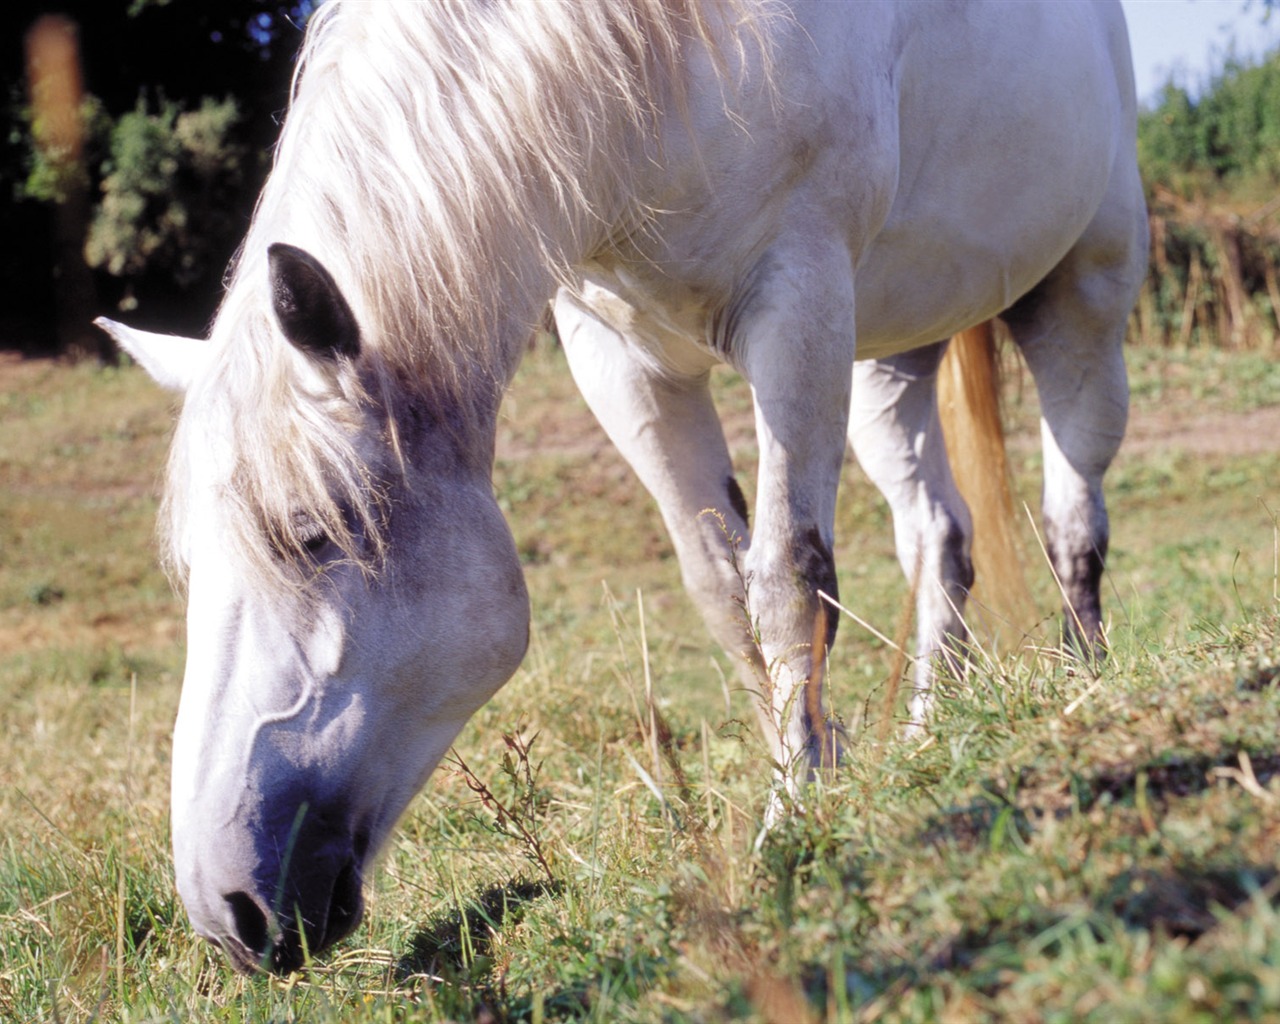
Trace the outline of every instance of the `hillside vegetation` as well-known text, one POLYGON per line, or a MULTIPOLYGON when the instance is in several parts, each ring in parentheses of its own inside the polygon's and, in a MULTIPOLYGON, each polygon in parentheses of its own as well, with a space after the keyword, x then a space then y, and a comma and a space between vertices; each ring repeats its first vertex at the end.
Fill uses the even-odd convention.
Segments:
POLYGON ((1276 268, 1280 260, 1280 52, 1253 66, 1228 61, 1198 98, 1171 82, 1156 106, 1142 115, 1139 127, 1139 158, 1151 208, 1152 250, 1148 280, 1135 317, 1135 339, 1161 345, 1218 344, 1233 348, 1275 349, 1280 332, 1280 287, 1276 268))

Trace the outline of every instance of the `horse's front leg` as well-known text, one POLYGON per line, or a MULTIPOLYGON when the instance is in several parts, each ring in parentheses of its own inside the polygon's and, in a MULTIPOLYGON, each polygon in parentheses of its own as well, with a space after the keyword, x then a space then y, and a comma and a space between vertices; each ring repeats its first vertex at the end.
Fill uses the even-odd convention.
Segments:
MULTIPOLYGON (((646 346, 609 325, 573 293, 562 289, 554 305, 557 328, 576 384, 604 430, 656 500, 679 559, 684 584, 718 642, 732 655, 745 654, 747 665, 755 658, 743 608, 743 579, 735 559, 749 547, 746 501, 735 479, 732 464, 708 386, 713 358, 687 342, 660 361, 646 346)), ((599 298, 588 285, 588 298, 599 298)))
POLYGON ((837 597, 833 544, 835 503, 843 462, 855 347, 852 259, 847 248, 838 241, 824 243, 810 235, 788 249, 777 247, 760 264, 766 267, 736 315, 738 330, 730 341, 730 353, 753 389, 760 454, 755 528, 747 558, 748 604, 766 669, 767 727, 774 741, 776 756, 791 790, 813 769, 833 763, 839 755, 838 733, 822 707, 822 665, 835 634, 836 618, 818 597, 819 591, 837 597))

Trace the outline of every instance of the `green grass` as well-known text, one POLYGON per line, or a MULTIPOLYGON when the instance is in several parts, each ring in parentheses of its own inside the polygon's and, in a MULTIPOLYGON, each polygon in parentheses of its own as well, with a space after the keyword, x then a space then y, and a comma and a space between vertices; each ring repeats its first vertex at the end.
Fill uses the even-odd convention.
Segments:
POLYGON ((1139 346, 1130 349, 1127 357, 1132 380, 1133 401, 1138 405, 1169 402, 1186 404, 1197 409, 1249 410, 1280 403, 1280 362, 1273 354, 1261 351, 1231 351, 1214 347, 1179 349, 1139 346))
MULTIPOLYGON (((1111 477, 1113 542, 1107 605, 1114 653, 1096 674, 1050 650, 978 664, 966 680, 948 682, 926 741, 877 740, 892 657, 854 622, 843 622, 831 674, 832 698, 852 734, 848 764, 807 797, 805 811, 755 845, 770 774, 748 697, 734 688, 730 661, 710 646, 687 600, 657 514, 585 415, 557 353, 535 352, 521 372, 502 434, 496 486, 525 561, 534 607, 534 641, 524 667, 457 742, 474 776, 525 817, 554 877, 547 879, 525 841, 501 834, 457 769, 441 769, 394 836, 373 884, 366 924, 307 973, 285 980, 240 978, 190 933, 172 886, 167 831, 168 738, 181 675, 181 610, 156 567, 150 535, 170 404, 135 371, 0 364, 0 1010, 2 1021, 397 1021, 490 1020, 705 1021, 1196 1021, 1280 1019, 1280 627, 1275 561, 1280 455, 1189 454, 1152 448, 1122 456, 1111 477), (670 758, 653 763, 643 708, 645 659, 673 739, 670 758), (532 741, 533 780, 503 772, 504 732, 532 741)), ((843 601, 892 635, 905 593, 894 561, 887 512, 852 469, 838 510, 843 601)), ((1175 370, 1144 353, 1135 360, 1135 415, 1169 399, 1172 378, 1211 380, 1201 396, 1178 391, 1188 409, 1238 414, 1268 403, 1264 367, 1190 351, 1175 370)), ((1015 473, 1028 501, 1038 489, 1038 456, 1026 440, 1031 405, 1013 404, 1015 473)), ((748 402, 739 382, 718 380, 722 403, 739 423, 748 402)), ((1048 621, 1056 604, 1047 572, 1033 571, 1038 614, 1048 621)), ((737 430, 732 445, 749 479, 754 442, 737 430)))

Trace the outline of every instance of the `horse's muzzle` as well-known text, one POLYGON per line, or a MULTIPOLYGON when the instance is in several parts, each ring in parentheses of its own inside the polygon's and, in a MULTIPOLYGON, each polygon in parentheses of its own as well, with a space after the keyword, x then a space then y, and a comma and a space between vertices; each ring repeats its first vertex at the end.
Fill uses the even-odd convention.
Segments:
POLYGON ((240 890, 223 894, 231 933, 214 937, 238 970, 248 973, 264 970, 283 976, 301 968, 307 959, 350 934, 359 925, 363 912, 361 873, 353 857, 340 866, 332 878, 309 871, 304 884, 283 886, 286 892, 273 909, 259 896, 240 890))
POLYGON ((352 829, 347 815, 312 804, 294 802, 288 824, 250 829, 242 844, 229 840, 221 850, 214 839, 189 875, 183 894, 193 925, 200 934, 223 948, 236 968, 246 973, 264 970, 283 976, 302 967, 308 959, 352 933, 363 915, 362 870, 369 846, 367 833, 352 829), (250 856, 217 857, 229 848, 254 848, 250 856))

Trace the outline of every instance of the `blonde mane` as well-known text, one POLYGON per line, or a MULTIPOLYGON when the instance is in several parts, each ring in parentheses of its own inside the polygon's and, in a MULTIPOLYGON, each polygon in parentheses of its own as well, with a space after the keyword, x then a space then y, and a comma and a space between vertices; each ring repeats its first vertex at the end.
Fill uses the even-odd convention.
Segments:
POLYGON ((428 407, 463 425, 496 403, 541 306, 568 263, 604 243, 610 224, 643 217, 632 187, 632 167, 654 156, 655 127, 664 111, 683 108, 687 57, 694 46, 722 71, 748 34, 759 38, 757 4, 732 0, 704 8, 693 0, 601 0, 586 4, 533 0, 363 4, 329 0, 312 18, 298 66, 291 105, 276 157, 213 329, 212 370, 191 390, 174 442, 162 525, 172 566, 182 579, 194 459, 216 438, 233 462, 223 486, 232 530, 248 568, 266 580, 298 585, 297 560, 317 526, 366 570, 375 568, 385 539, 385 489, 396 466, 371 464, 357 442, 374 424, 395 453, 404 410, 428 407), (272 322, 265 251, 275 241, 305 247, 329 269, 354 311, 363 333, 358 372, 338 373, 320 389, 272 322))

